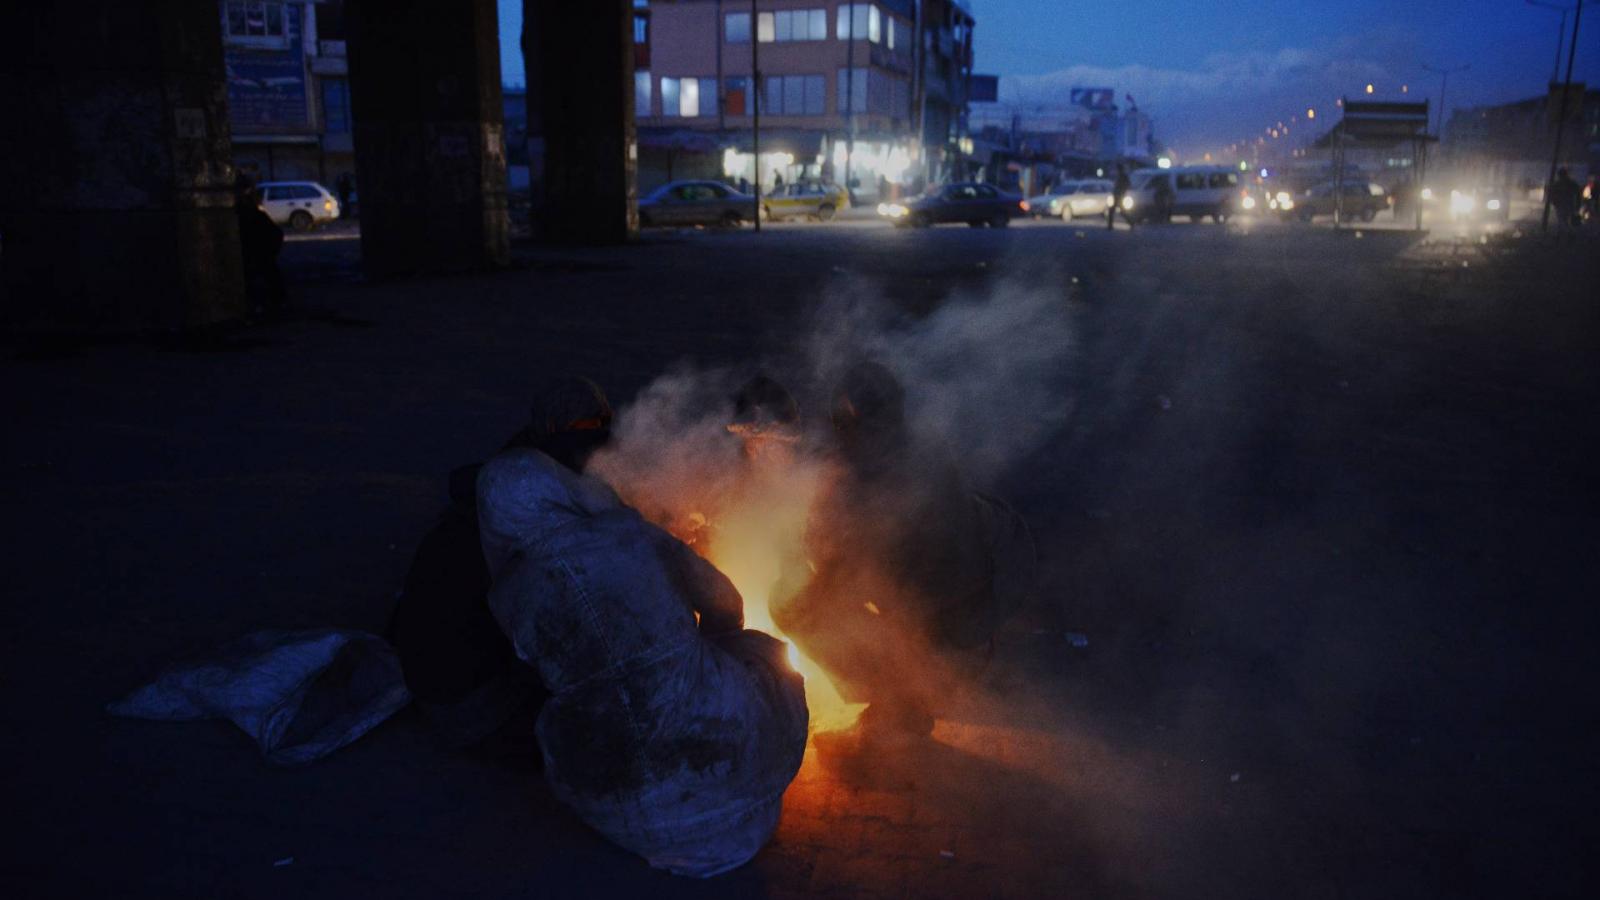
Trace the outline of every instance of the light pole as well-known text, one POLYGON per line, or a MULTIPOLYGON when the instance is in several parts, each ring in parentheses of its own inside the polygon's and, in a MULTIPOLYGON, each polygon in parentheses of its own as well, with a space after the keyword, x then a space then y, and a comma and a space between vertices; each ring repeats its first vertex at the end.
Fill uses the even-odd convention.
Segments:
POLYGON ((1448 68, 1440 68, 1423 64, 1422 68, 1428 72, 1441 75, 1441 84, 1440 105, 1436 130, 1436 134, 1442 137, 1443 120, 1445 113, 1445 102, 1448 78, 1449 74, 1459 73, 1470 69, 1470 63, 1448 68))
POLYGON ((1574 7, 1570 5, 1551 3, 1544 0, 1525 0, 1528 5, 1536 7, 1561 12, 1561 17, 1556 45, 1555 61, 1550 81, 1552 85, 1559 80, 1562 51, 1562 45, 1565 39, 1565 25, 1567 13, 1572 11, 1574 7))
POLYGON ((751 59, 751 78, 749 92, 751 98, 752 126, 752 149, 754 180, 753 230, 758 234, 761 230, 761 198, 762 192, 761 179, 762 175, 760 156, 760 114, 762 87, 759 66, 759 14, 756 0, 751 0, 750 25, 751 59))
POLYGON ((1572 84, 1572 76, 1582 11, 1582 0, 1577 0, 1570 50, 1568 54, 1566 74, 1559 105, 1553 157, 1544 192, 1544 200, 1541 218, 1541 233, 1548 233, 1551 204, 1550 190, 1554 183, 1561 156, 1562 145, 1572 84))

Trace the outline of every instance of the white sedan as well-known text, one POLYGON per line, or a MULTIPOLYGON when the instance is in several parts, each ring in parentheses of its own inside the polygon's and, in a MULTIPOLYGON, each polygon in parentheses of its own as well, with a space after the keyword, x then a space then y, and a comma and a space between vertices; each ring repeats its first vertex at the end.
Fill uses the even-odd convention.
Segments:
POLYGON ((1068 181, 1058 185, 1049 193, 1029 199, 1029 210, 1036 216, 1060 216, 1064 221, 1078 217, 1102 217, 1111 200, 1113 186, 1110 181, 1096 180, 1068 181))
POLYGON ((340 213, 339 202, 328 190, 317 182, 263 182, 258 185, 261 195, 261 207, 276 224, 288 226, 298 232, 306 232, 316 225, 338 220, 340 213))

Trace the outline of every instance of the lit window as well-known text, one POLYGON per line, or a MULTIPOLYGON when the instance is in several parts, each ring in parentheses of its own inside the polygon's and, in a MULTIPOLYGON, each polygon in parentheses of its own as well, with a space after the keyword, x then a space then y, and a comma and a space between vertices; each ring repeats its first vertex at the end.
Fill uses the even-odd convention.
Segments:
POLYGON ((225 36, 232 42, 277 45, 281 45, 285 39, 287 15, 284 3, 271 0, 229 0, 224 7, 224 19, 223 23, 225 36))
POLYGON ((647 71, 635 71, 635 115, 641 117, 647 117, 653 114, 652 105, 651 74, 647 71))
POLYGON ((825 9, 799 9, 760 14, 758 21, 758 39, 763 42, 795 42, 827 39, 827 14, 825 9))
POLYGON ((699 105, 699 87, 697 79, 686 78, 681 80, 679 93, 680 97, 678 115, 686 117, 692 117, 698 115, 699 105))
POLYGON ((853 39, 857 40, 864 39, 877 44, 882 40, 882 17, 878 8, 872 4, 846 4, 841 6, 836 26, 836 37, 842 40, 853 39))
POLYGON ((727 15, 725 21, 725 38, 728 43, 742 43, 749 42, 751 29, 750 13, 733 13, 727 15))
POLYGON ((662 105, 661 116, 674 117, 679 116, 680 102, 680 88, 679 79, 675 78, 664 77, 659 80, 662 105))
MULTIPOLYGON (((715 115, 716 92, 714 79, 662 77, 660 81, 661 107, 660 115, 666 117, 691 117, 715 115)), ((636 104, 642 100, 648 104, 647 85, 643 80, 636 81, 636 104)))

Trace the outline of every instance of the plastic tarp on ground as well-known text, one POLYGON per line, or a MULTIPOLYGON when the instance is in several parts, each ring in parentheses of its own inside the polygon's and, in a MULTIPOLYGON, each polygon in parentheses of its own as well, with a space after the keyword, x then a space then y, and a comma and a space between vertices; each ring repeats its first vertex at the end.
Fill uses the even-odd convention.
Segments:
POLYGON ((727 578, 667 533, 644 520, 598 481, 571 473, 537 451, 513 450, 486 464, 479 480, 479 511, 486 559, 494 579, 489 606, 523 659, 535 666, 552 694, 536 721, 547 777, 556 795, 595 830, 661 868, 685 875, 710 876, 745 863, 764 845, 776 827, 783 792, 799 768, 806 740, 807 715, 800 676, 787 666, 783 644, 763 633, 742 630, 742 601, 727 578))
POLYGON ((364 632, 329 628, 304 631, 258 631, 221 648, 204 661, 170 669, 152 683, 107 707, 111 714, 127 717, 171 721, 225 718, 235 723, 255 740, 269 762, 286 766, 313 761, 355 740, 405 706, 410 699, 395 652, 383 639, 364 632))

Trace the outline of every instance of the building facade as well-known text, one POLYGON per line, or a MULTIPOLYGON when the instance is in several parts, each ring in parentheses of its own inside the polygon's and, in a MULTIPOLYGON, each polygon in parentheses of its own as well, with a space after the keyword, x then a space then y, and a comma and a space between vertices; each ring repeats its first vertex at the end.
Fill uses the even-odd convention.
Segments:
POLYGON ((341 174, 354 171, 351 109, 341 0, 219 0, 234 164, 242 174, 256 180, 315 180, 331 186, 341 174))
POLYGON ((863 3, 822 0, 760 0, 755 5, 727 0, 653 0, 637 2, 634 21, 635 115, 639 130, 641 191, 676 177, 719 177, 749 183, 759 177, 765 188, 806 179, 850 184, 861 197, 874 197, 896 185, 951 177, 965 126, 965 79, 971 75, 971 16, 962 5, 944 0, 879 0, 863 3), (758 103, 760 158, 755 158, 758 103))
MULTIPOLYGON (((1546 95, 1506 104, 1455 109, 1445 128, 1442 147, 1444 164, 1488 184, 1499 184, 1533 189, 1545 183, 1555 148, 1555 132, 1561 106, 1561 85, 1551 85, 1546 95)), ((1568 96, 1559 162, 1580 180, 1590 173, 1600 171, 1600 92, 1576 83, 1568 96)))

